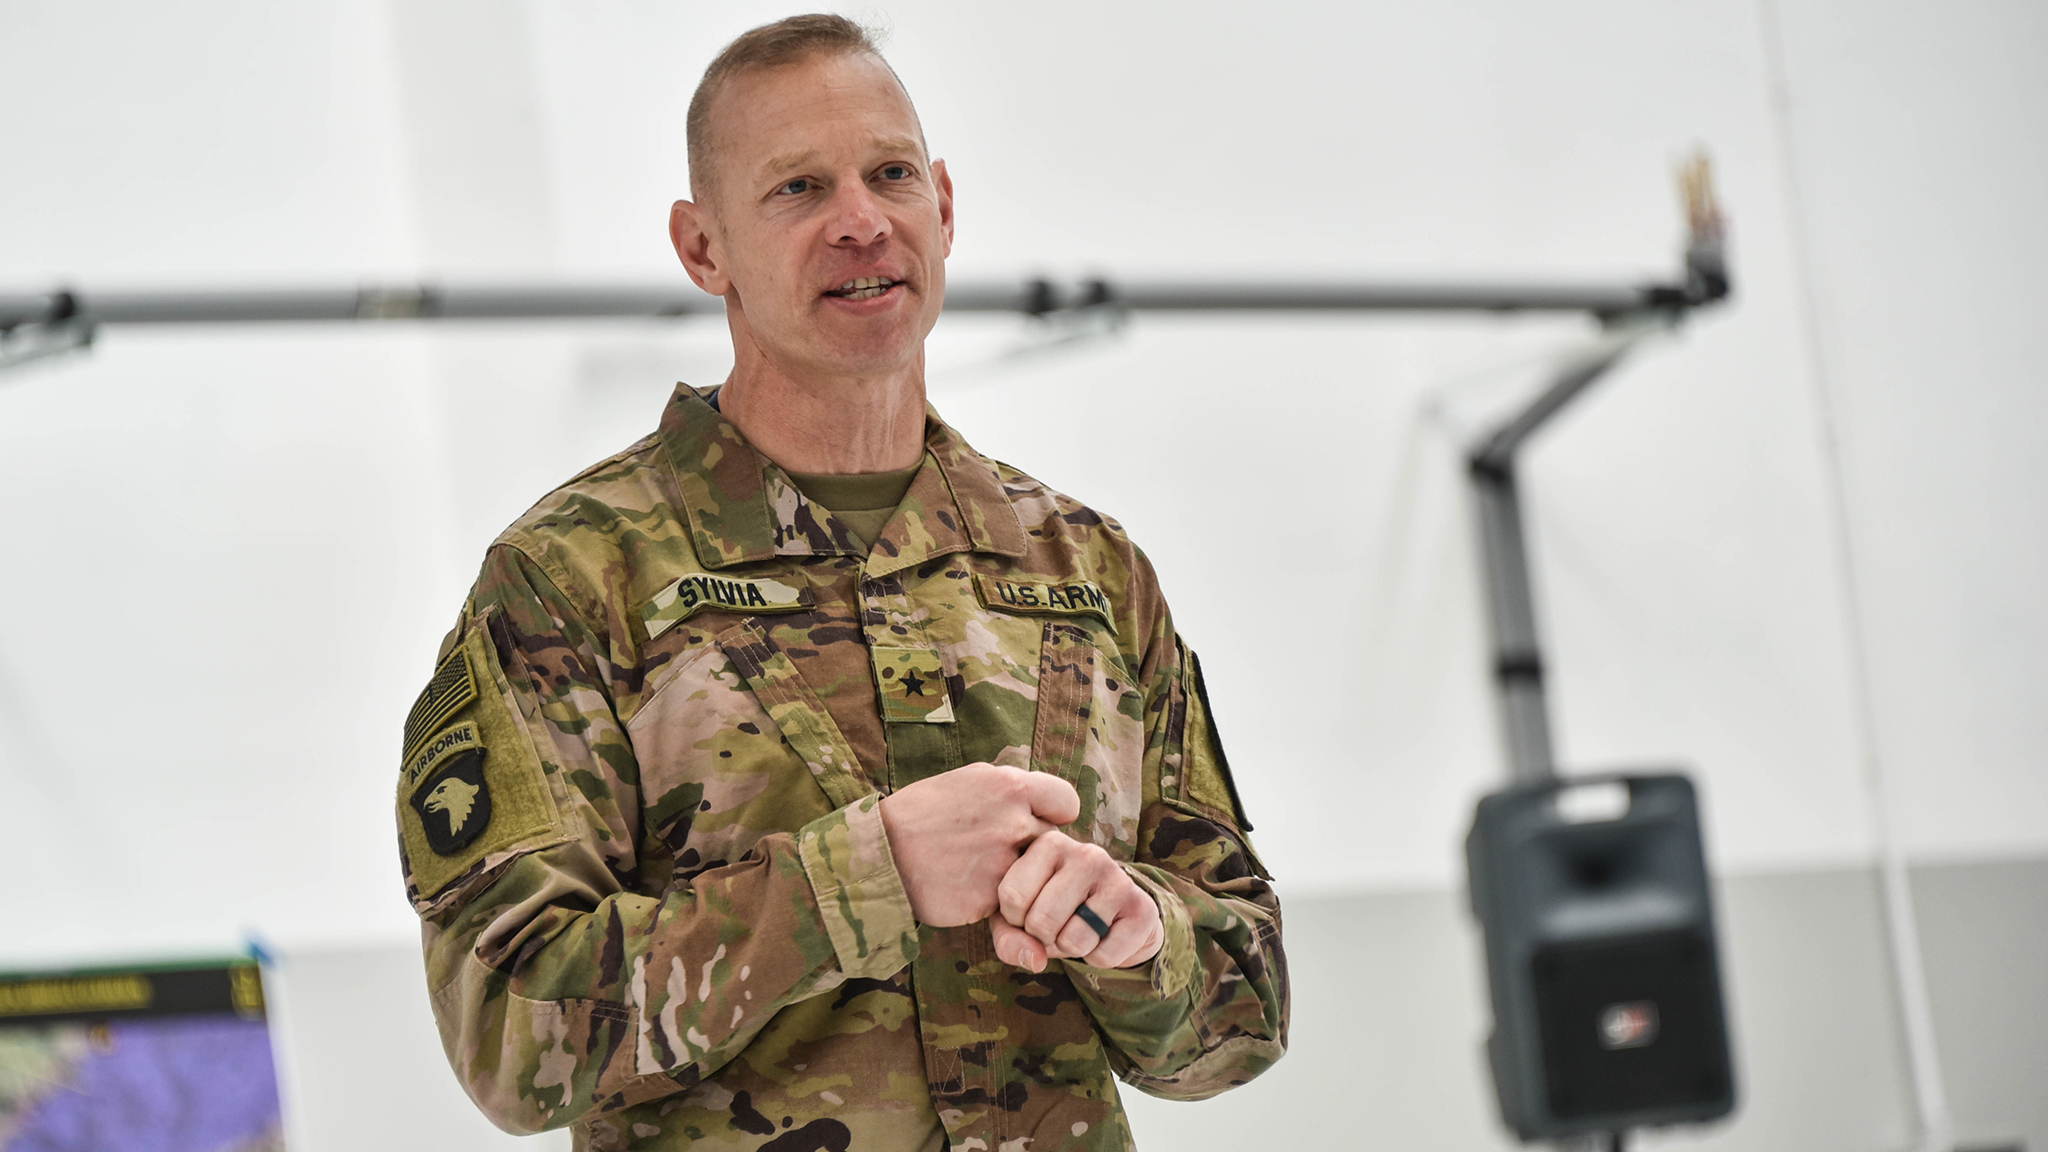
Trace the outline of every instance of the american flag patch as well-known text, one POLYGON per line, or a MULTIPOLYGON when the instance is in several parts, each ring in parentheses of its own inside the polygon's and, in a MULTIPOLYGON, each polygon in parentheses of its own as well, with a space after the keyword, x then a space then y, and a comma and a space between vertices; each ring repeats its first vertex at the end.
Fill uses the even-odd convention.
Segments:
POLYGON ((403 759, 410 759, 417 745, 444 721, 475 699, 477 694, 466 648, 459 646, 439 667, 412 707, 405 723, 403 759))

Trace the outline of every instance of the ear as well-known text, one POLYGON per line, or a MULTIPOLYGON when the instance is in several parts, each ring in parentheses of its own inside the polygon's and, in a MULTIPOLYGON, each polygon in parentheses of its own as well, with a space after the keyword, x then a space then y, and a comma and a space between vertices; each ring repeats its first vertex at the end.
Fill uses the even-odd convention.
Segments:
POLYGON ((714 224, 708 212, 699 204, 686 200, 678 200, 672 205, 669 228, 672 243, 686 271, 695 284, 711 295, 723 297, 731 290, 731 280, 722 266, 722 253, 713 238, 714 224))
POLYGON ((943 256, 950 256, 955 230, 953 188, 944 160, 933 160, 932 173, 937 196, 944 242, 943 256))

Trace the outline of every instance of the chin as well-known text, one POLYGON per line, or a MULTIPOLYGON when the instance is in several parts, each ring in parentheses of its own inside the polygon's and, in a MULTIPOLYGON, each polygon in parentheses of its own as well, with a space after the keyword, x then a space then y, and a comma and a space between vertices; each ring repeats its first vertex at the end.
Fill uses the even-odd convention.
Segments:
POLYGON ((885 375, 914 367, 919 359, 915 349, 907 350, 892 349, 884 351, 870 349, 850 350, 843 349, 826 352, 821 358, 822 362, 839 372, 878 376, 885 375))
POLYGON ((923 334, 897 331, 886 334, 866 333, 851 335, 845 338, 820 340, 812 349, 814 360, 835 370, 865 373, 886 373, 915 365, 919 360, 923 342, 923 334))

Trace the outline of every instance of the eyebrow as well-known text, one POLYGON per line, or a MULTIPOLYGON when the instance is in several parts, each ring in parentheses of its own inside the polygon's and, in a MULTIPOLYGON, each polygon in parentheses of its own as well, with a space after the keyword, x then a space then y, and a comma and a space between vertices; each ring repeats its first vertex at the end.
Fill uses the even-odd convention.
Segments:
MULTIPOLYGON (((772 158, 763 164, 759 170, 763 175, 779 173, 808 166, 817 156, 815 149, 783 154, 772 158)), ((926 151, 924 144, 916 138, 904 135, 881 138, 871 145, 875 151, 890 153, 911 152, 923 157, 926 151)))

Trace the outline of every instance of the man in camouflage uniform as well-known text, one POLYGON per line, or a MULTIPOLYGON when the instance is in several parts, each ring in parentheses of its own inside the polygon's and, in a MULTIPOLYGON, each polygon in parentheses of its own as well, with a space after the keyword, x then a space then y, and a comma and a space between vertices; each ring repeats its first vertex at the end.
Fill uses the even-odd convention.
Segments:
POLYGON ((710 68, 690 110, 692 200, 676 204, 671 235, 693 280, 726 300, 737 365, 721 389, 677 388, 654 434, 571 479, 499 537, 407 723, 397 805, 409 894, 422 918, 430 997, 451 1063, 479 1108, 510 1132, 574 1125, 577 1147, 1010 1152, 1130 1148, 1114 1078, 1159 1096, 1199 1100, 1252 1078, 1283 1053, 1288 1005, 1278 904, 1248 840, 1192 655, 1176 634, 1150 564, 1113 521, 972 449, 924 404, 922 344, 940 309, 953 225, 951 187, 900 84, 858 27, 835 17, 797 17, 742 36, 710 68))

